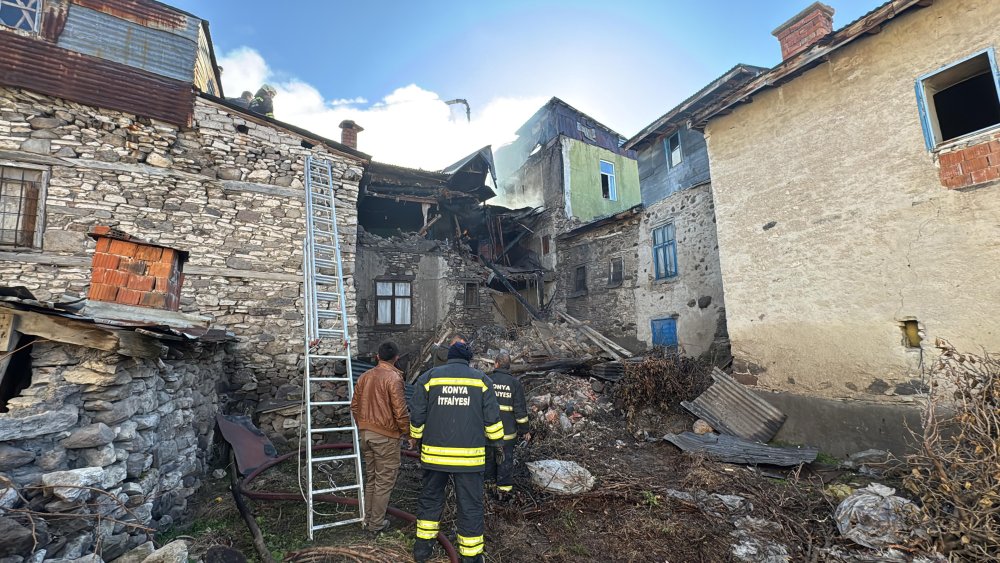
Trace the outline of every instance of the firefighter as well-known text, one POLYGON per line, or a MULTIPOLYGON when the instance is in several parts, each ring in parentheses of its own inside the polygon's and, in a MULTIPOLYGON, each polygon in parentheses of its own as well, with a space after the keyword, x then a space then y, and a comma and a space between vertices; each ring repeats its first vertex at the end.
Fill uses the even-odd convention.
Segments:
POLYGON ((420 441, 421 461, 424 471, 422 489, 418 503, 414 557, 417 562, 425 562, 430 558, 445 502, 447 481, 452 480, 457 502, 457 540, 459 553, 464 563, 482 562, 484 545, 483 476, 488 443, 503 439, 503 425, 491 378, 468 365, 474 354, 464 340, 458 339, 449 348, 447 364, 429 369, 417 379, 411 407, 410 436, 420 441))
POLYGON ((265 83, 257 92, 253 99, 250 101, 248 109, 253 112, 263 115, 270 118, 274 118, 273 99, 277 93, 274 87, 265 83))
POLYGON ((485 476, 486 481, 495 481, 498 499, 507 500, 513 488, 513 460, 514 446, 520 434, 527 443, 532 438, 529 431, 527 410, 523 387, 520 382, 510 372, 510 354, 502 350, 495 359, 495 367, 490 376, 493 382, 493 388, 496 395, 504 428, 503 444, 487 452, 485 476))

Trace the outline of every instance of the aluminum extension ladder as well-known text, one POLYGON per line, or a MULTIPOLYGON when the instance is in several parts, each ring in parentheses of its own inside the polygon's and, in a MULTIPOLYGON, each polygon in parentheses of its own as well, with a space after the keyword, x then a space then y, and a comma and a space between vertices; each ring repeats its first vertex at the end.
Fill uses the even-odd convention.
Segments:
MULTIPOLYGON (((307 156, 305 164, 306 230, 303 253, 305 325, 305 352, 303 394, 305 415, 307 464, 307 514, 309 539, 313 540, 314 532, 321 529, 362 522, 365 514, 361 460, 358 430, 351 416, 347 414, 347 425, 313 428, 314 409, 330 406, 337 407, 349 406, 354 394, 343 269, 337 224, 334 182, 330 161, 307 156), (336 520, 345 513, 325 514, 315 510, 316 495, 339 494, 348 491, 356 491, 359 510, 347 514, 348 518, 336 520), (345 438, 349 432, 353 448, 349 454, 314 456, 312 442, 314 435, 345 438), (346 383, 347 400, 333 401, 316 401, 313 396, 323 382, 330 382, 338 386, 346 383), (326 482, 316 483, 316 471, 324 464, 333 464, 340 470, 353 473, 353 477, 337 482, 327 474, 326 482), (347 370, 342 376, 317 372, 318 363, 328 364, 343 362, 347 370), (332 517, 332 521, 317 523, 316 516, 332 517)), ((342 442, 347 440, 334 439, 327 442, 342 442)))

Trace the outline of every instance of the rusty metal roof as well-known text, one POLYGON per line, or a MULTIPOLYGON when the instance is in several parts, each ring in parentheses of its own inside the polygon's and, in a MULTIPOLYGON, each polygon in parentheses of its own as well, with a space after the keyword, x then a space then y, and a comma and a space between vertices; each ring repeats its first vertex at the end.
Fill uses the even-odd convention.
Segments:
POLYGON ((682 406, 711 425, 718 432, 761 442, 768 442, 778 432, 787 416, 745 386, 734 380, 716 367, 712 374, 714 384, 692 402, 682 401, 682 406))
POLYGON ((732 436, 713 434, 698 435, 690 432, 679 434, 668 434, 663 438, 686 452, 704 453, 707 457, 721 462, 760 465, 793 466, 814 461, 819 453, 818 448, 804 447, 775 447, 732 436))
POLYGON ((0 85, 21 88, 93 106, 123 111, 183 126, 190 125, 193 110, 193 93, 191 83, 173 79, 122 64, 71 51, 44 41, 10 32, 0 32, 4 46, 4 53, 0 60, 0 85))

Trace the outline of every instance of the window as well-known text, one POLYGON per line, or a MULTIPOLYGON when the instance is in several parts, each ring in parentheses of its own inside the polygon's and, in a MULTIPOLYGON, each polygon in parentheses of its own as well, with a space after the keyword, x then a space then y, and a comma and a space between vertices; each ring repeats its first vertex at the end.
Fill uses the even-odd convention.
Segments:
POLYGON ((675 238, 675 227, 673 223, 668 223, 653 230, 653 248, 654 276, 657 280, 670 278, 677 275, 676 241, 675 238))
POLYGON ((40 4, 41 0, 0 0, 0 25, 24 31, 37 33, 39 29, 40 4))
POLYGON ((929 149, 941 143, 1000 124, 1000 101, 997 66, 993 49, 989 49, 933 73, 920 77, 915 85, 926 143, 929 149))
POLYGON ((651 325, 652 341, 655 346, 662 346, 666 348, 677 348, 678 344, 677 331, 677 318, 672 318, 655 319, 651 321, 651 325))
POLYGON ((475 308, 480 306, 480 301, 479 284, 477 283, 471 282, 465 284, 464 305, 467 308, 475 308))
POLYGON ((587 290, 586 277, 586 266, 581 266, 577 267, 575 271, 574 284, 574 292, 579 293, 585 292, 587 290))
POLYGON ((42 222, 43 200, 43 173, 39 170, 0 166, 0 247, 25 248, 39 248, 42 222))
POLYGON ((377 281, 376 285, 377 315, 376 325, 388 325, 407 326, 411 324, 411 308, 412 304, 411 289, 411 283, 407 281, 377 281))
POLYGON ((667 157, 668 166, 672 168, 680 164, 683 160, 683 156, 679 130, 665 140, 665 150, 667 157))
POLYGON ((602 190, 602 198, 617 202, 617 194, 615 176, 614 164, 603 160, 600 160, 600 170, 602 190))
POLYGON ((542 254, 547 256, 550 252, 550 246, 551 240, 550 235, 544 235, 542 238, 542 254))
POLYGON ((616 286, 622 284, 623 280, 623 275, 624 265, 622 256, 610 259, 608 286, 616 286))

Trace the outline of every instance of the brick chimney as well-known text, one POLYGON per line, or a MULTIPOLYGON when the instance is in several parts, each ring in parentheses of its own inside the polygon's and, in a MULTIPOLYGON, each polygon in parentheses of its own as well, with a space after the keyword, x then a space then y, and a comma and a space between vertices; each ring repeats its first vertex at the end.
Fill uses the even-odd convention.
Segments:
POLYGON ((339 127, 342 129, 341 143, 354 149, 357 149, 357 139, 358 133, 364 130, 361 126, 357 125, 353 120, 345 120, 340 123, 339 127))
POLYGON ((786 60, 805 50, 827 35, 832 32, 834 9, 820 2, 815 2, 773 31, 772 33, 780 42, 783 60, 786 60))
POLYGON ((175 311, 179 310, 181 289, 184 277, 182 269, 189 256, 187 252, 147 242, 107 226, 95 226, 89 235, 97 241, 96 248, 92 261, 92 276, 88 296, 90 300, 175 311))

